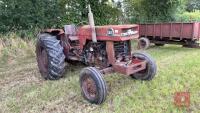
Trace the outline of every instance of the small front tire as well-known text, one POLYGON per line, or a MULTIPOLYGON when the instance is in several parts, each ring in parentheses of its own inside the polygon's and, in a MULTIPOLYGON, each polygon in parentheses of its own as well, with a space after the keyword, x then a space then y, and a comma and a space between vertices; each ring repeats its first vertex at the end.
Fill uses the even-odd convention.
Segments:
POLYGON ((145 80, 152 80, 155 76, 157 71, 157 67, 155 62, 154 60, 149 54, 140 52, 133 53, 133 58, 137 58, 141 60, 146 60, 147 63, 146 68, 146 69, 131 75, 131 77, 136 78, 134 79, 145 80))
POLYGON ((81 71, 80 78, 80 85, 82 90, 82 94, 84 98, 88 101, 93 104, 101 104, 105 101, 107 94, 107 87, 105 81, 104 81, 101 73, 100 72, 100 71, 93 67, 87 67, 89 68, 85 68, 81 71))

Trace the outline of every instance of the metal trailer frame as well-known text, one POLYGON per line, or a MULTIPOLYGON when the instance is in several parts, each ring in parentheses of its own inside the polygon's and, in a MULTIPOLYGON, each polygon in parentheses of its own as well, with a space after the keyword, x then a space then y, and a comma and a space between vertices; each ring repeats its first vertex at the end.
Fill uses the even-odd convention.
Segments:
POLYGON ((144 37, 150 40, 151 43, 159 44, 163 45, 164 44, 178 44, 183 45, 189 47, 199 47, 198 40, 199 42, 200 36, 200 22, 189 22, 187 23, 162 23, 144 24, 140 24, 140 37, 144 37))

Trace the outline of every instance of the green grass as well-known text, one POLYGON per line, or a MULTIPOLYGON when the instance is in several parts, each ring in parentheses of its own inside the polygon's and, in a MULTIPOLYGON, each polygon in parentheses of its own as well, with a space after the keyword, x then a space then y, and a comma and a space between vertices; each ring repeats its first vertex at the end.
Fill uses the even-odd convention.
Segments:
POLYGON ((19 58, 14 62, 6 64, 0 66, 0 112, 4 113, 15 112, 19 113, 22 112, 32 112, 36 113, 41 112, 53 112, 51 113, 60 112, 86 112, 84 113, 93 112, 103 112, 108 113, 112 112, 121 113, 121 112, 128 113, 136 112, 137 113, 182 113, 193 112, 195 113, 200 111, 200 49, 183 48, 179 46, 168 45, 163 47, 153 47, 147 50, 157 62, 158 70, 156 77, 150 82, 134 80, 130 77, 126 77, 116 73, 104 76, 108 87, 108 95, 104 104, 100 105, 94 105, 90 104, 82 98, 79 85, 79 72, 83 68, 78 65, 74 66, 70 65, 67 69, 66 77, 57 81, 45 81, 41 78, 36 64, 35 57, 25 57, 19 58), (191 105, 189 109, 176 107, 173 102, 174 92, 189 91, 191 94, 191 105))

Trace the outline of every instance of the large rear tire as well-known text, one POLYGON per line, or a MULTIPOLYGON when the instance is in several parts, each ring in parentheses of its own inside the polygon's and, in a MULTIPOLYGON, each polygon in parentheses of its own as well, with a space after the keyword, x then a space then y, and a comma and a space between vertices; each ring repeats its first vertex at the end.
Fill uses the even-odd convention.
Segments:
POLYGON ((60 44, 60 41, 55 37, 57 36, 53 36, 47 33, 43 33, 39 35, 38 40, 36 46, 37 63, 38 63, 39 70, 41 74, 44 79, 55 80, 60 79, 62 77, 65 70, 65 56, 63 52, 63 48, 60 44))
POLYGON ((132 75, 131 76, 136 79, 143 80, 152 80, 155 76, 157 71, 157 67, 155 62, 154 60, 149 54, 140 52, 135 52, 137 53, 133 53, 133 57, 136 58, 140 59, 141 60, 146 60, 147 62, 146 69, 136 73, 132 75))
POLYGON ((80 78, 80 83, 82 91, 82 94, 84 98, 88 101, 93 104, 101 104, 105 101, 107 94, 107 87, 105 81, 104 81, 101 73, 96 68, 92 67, 87 67, 89 68, 85 68, 81 71, 80 78))

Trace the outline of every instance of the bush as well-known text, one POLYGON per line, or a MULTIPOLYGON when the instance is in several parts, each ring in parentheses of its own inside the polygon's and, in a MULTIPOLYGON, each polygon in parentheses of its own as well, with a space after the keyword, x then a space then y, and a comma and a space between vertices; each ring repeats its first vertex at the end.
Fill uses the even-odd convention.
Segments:
POLYGON ((74 23, 77 24, 88 20, 88 15, 87 17, 88 11, 87 6, 89 2, 91 5, 92 10, 94 14, 95 22, 96 25, 113 24, 117 24, 118 14, 119 16, 120 12, 117 8, 112 6, 108 4, 108 0, 99 1, 95 0, 0 0, 0 33, 6 33, 11 31, 14 32, 21 30, 27 30, 38 28, 42 29, 49 28, 54 28, 63 27, 64 24, 70 24, 74 23))
POLYGON ((197 11, 193 12, 185 12, 181 14, 177 14, 176 19, 176 21, 185 22, 199 21, 200 21, 200 11, 197 11))
POLYGON ((181 2, 180 0, 162 0, 164 1, 158 0, 124 0, 125 8, 125 13, 131 23, 140 23, 163 22, 174 21, 175 14, 178 13, 183 10, 185 2, 181 2))
POLYGON ((60 17, 64 14, 61 14, 60 8, 58 4, 58 1, 50 0, 36 0, 38 1, 32 0, 0 0, 1 1, 0 6, 0 25, 1 23, 0 29, 0 33, 6 33, 6 32, 22 30, 33 29, 36 27, 42 28, 51 27, 55 27, 60 25, 60 19, 57 17, 60 17))

